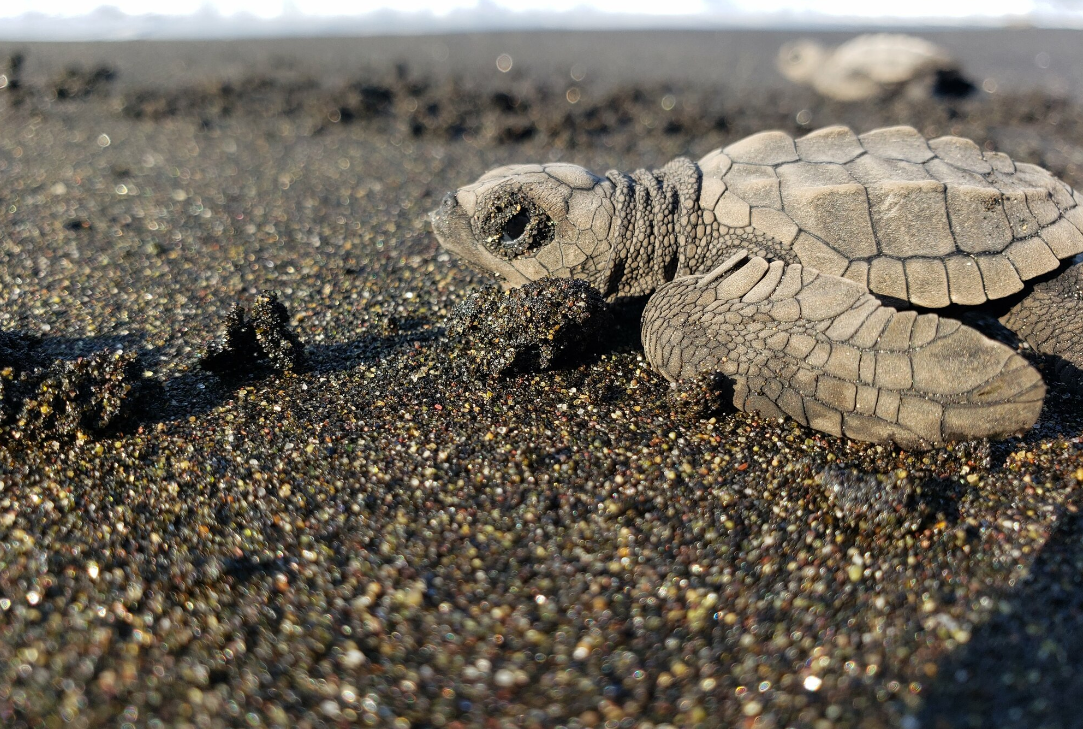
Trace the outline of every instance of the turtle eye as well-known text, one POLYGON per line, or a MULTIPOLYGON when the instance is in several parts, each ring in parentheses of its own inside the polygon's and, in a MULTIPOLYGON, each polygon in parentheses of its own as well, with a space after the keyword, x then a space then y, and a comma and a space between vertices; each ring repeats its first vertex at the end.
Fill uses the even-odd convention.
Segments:
POLYGON ((502 243, 510 243, 515 241, 521 237, 526 230, 530 222, 530 213, 524 209, 519 209, 507 222, 504 227, 502 243))
POLYGON ((554 224, 549 215, 527 196, 519 195, 502 195, 490 201, 475 223, 478 238, 495 254, 509 260, 519 257, 552 241, 554 237, 554 224))

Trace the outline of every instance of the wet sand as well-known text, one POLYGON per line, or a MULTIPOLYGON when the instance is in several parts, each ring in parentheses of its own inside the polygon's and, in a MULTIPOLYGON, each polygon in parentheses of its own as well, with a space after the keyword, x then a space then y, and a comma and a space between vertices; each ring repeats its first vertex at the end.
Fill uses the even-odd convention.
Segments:
POLYGON ((682 414, 641 355, 633 317, 594 353, 550 371, 490 379, 464 376, 446 322, 454 307, 488 281, 440 252, 423 216, 445 192, 503 162, 564 159, 598 170, 657 166, 682 153, 695 157, 764 127, 799 132, 839 121, 860 129, 909 122, 928 135, 958 133, 1083 185, 1083 126, 1080 33, 1021 30, 943 35, 984 90, 968 100, 837 104, 785 84, 769 64, 782 34, 531 34, 466 37, 190 44, 0 45, 0 64, 17 49, 27 54, 18 90, 0 88, 0 327, 33 338, 43 361, 121 348, 140 355, 142 392, 130 417, 82 438, 34 434, 9 421, 0 448, 0 724, 6 726, 434 726, 1077 727, 1083 685, 1083 402, 1054 384, 1036 429, 1021 438, 916 453, 848 441, 744 413, 699 420, 682 414), (262 290, 276 290, 307 350, 308 370, 223 377, 200 368, 199 357, 235 303, 250 307, 262 290), (504 51, 516 61, 506 75, 494 63, 504 51))

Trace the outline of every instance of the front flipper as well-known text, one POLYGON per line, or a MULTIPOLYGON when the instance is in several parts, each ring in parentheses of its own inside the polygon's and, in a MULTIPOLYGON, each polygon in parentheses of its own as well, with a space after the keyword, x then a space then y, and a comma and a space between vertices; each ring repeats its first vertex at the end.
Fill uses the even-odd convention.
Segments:
POLYGON ((1037 351, 1054 358, 1056 378, 1069 388, 1077 392, 1083 392, 1083 260, 1072 264, 1047 280, 1035 284, 1032 290, 999 319, 1001 323, 1016 334, 1037 351))
POLYGON ((1040 412, 1046 388, 1038 372, 1013 350, 952 319, 886 307, 857 283, 784 262, 745 257, 743 251, 707 275, 683 276, 659 288, 647 304, 642 321, 643 344, 650 363, 672 381, 718 371, 733 380, 733 406, 773 417, 788 415, 799 422, 834 435, 922 449, 957 440, 1006 436, 1032 427, 1040 412))

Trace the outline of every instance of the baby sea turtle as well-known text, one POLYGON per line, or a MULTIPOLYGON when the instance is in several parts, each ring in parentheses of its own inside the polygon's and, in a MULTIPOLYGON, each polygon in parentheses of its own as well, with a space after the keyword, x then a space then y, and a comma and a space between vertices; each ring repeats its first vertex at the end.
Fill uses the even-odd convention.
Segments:
POLYGON ((1077 379, 1083 360, 1083 262, 1072 259, 1083 251, 1083 196, 1045 170, 950 135, 928 141, 910 127, 882 128, 860 135, 836 125, 795 140, 781 131, 762 132, 705 155, 698 163, 680 157, 659 170, 597 175, 571 164, 517 165, 497 168, 447 197, 431 217, 440 244, 472 264, 500 276, 508 288, 547 276, 585 278, 610 301, 650 296, 642 316, 642 338, 648 361, 672 382, 721 372, 732 383, 734 406, 773 417, 784 415, 833 435, 923 448, 948 441, 1009 435, 1034 425, 1046 390, 1040 374, 1013 350, 951 317, 978 311, 996 316, 1021 339, 1064 365, 1059 371, 1077 379))
POLYGON ((784 76, 796 83, 810 85, 823 96, 842 101, 855 101, 887 95, 902 90, 909 95, 918 97, 938 93, 961 96, 973 88, 959 73, 957 64, 946 50, 922 38, 900 34, 878 33, 861 35, 847 41, 836 48, 828 49, 812 39, 802 39, 786 43, 780 49, 777 59, 777 67, 784 76))

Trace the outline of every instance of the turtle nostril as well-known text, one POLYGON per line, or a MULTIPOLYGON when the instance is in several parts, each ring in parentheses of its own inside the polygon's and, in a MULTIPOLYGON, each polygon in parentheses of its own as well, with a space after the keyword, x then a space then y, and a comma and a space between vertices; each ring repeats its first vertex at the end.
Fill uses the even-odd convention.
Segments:
POLYGON ((435 222, 442 219, 446 220, 449 215, 458 205, 455 193, 450 191, 443 198, 439 207, 431 211, 428 216, 431 221, 435 222))

